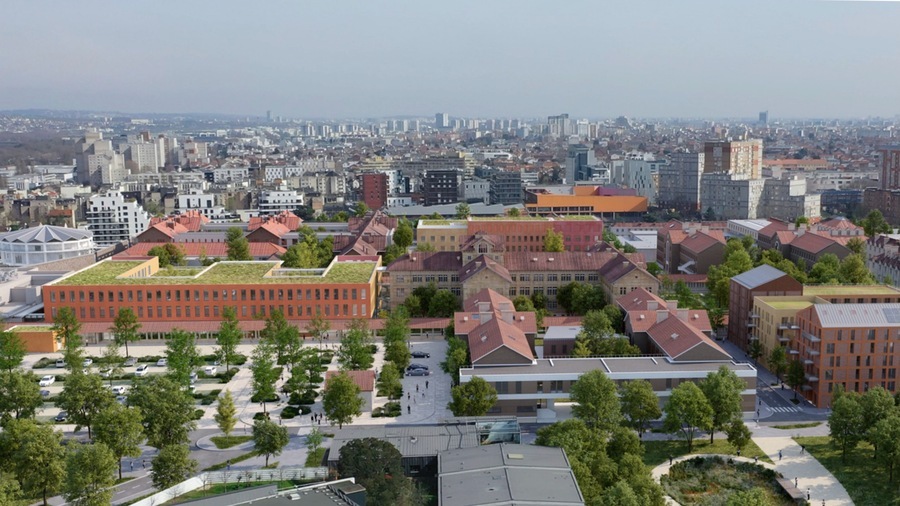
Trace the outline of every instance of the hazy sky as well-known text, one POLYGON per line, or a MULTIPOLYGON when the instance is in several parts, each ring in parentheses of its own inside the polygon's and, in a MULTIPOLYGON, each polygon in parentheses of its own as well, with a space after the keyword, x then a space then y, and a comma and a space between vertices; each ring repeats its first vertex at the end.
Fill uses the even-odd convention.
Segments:
POLYGON ((213 112, 261 116, 268 110, 287 117, 363 117, 397 115, 430 115, 438 111, 473 117, 545 116, 566 111, 574 117, 701 117, 752 116, 768 108, 771 118, 892 116, 900 112, 900 2, 831 2, 814 0, 502 1, 489 0, 329 1, 61 1, 4 0, 0 25, 0 109, 38 108, 112 110, 131 112, 213 112))

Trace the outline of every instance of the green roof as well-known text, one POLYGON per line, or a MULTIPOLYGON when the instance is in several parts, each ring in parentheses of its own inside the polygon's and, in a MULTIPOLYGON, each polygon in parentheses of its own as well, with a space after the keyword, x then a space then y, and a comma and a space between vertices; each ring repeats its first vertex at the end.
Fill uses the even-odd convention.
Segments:
POLYGON ((813 301, 788 300, 790 301, 766 300, 758 300, 760 303, 765 304, 777 310, 794 310, 799 311, 813 305, 813 301))
POLYGON ((467 222, 464 220, 447 220, 425 219, 420 219, 418 225, 420 227, 425 226, 436 227, 457 226, 462 225, 466 225, 467 222))
POLYGON ((887 285, 806 285, 803 289, 803 295, 810 295, 819 296, 830 295, 900 295, 900 291, 887 285))
POLYGON ((561 221, 599 221, 594 216, 590 215, 564 215, 560 216, 554 217, 554 220, 561 221))
POLYGON ((549 221, 549 218, 545 217, 526 215, 520 216, 485 216, 471 217, 472 221, 549 221))
POLYGON ((266 261, 236 262, 219 262, 193 276, 168 276, 164 274, 147 277, 127 278, 117 278, 123 273, 144 263, 144 261, 104 261, 58 281, 53 285, 60 286, 120 285, 188 285, 211 284, 308 284, 331 283, 368 283, 375 270, 376 262, 344 262, 334 263, 324 276, 321 269, 306 270, 300 269, 275 269, 280 262, 266 261))
POLYGON ((53 330, 51 326, 31 325, 19 325, 9 329, 9 331, 20 332, 50 332, 53 330))

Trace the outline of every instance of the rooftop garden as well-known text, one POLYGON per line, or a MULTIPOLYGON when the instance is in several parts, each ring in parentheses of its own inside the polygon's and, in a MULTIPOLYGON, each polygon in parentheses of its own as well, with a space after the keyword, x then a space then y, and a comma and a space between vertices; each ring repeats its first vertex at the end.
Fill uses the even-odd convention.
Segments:
POLYGON ((301 271, 295 276, 287 275, 267 276, 279 263, 270 261, 250 262, 219 262, 202 271, 198 270, 192 275, 181 272, 191 269, 177 269, 178 275, 168 274, 165 268, 153 276, 147 277, 117 278, 123 273, 141 264, 141 261, 104 261, 53 284, 57 286, 122 285, 146 285, 255 284, 308 284, 331 283, 367 283, 371 277, 375 268, 375 262, 335 263, 325 275, 301 271))
POLYGON ((874 294, 895 295, 899 293, 898 290, 886 285, 806 285, 803 289, 804 295, 863 295, 874 294))
POLYGON ((520 216, 487 216, 471 217, 472 221, 550 221, 547 217, 534 216, 526 215, 520 216))
POLYGON ((23 325, 11 328, 10 330, 16 332, 51 332, 53 327, 49 326, 29 325, 23 325))
POLYGON ((814 302, 804 301, 776 301, 767 301, 763 302, 775 309, 786 310, 801 310, 811 306, 814 302))
POLYGON ((444 220, 428 219, 424 219, 419 221, 419 226, 421 227, 426 226, 437 227, 441 226, 462 225, 466 225, 467 222, 464 220, 444 220))

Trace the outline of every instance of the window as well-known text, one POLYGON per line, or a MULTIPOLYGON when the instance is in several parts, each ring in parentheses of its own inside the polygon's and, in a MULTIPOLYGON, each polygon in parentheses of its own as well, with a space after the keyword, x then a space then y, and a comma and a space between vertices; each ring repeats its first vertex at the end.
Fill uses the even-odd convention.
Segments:
POLYGON ((497 382, 496 384, 495 382, 496 389, 498 394, 508 394, 509 392, 509 386, 508 382, 497 382))

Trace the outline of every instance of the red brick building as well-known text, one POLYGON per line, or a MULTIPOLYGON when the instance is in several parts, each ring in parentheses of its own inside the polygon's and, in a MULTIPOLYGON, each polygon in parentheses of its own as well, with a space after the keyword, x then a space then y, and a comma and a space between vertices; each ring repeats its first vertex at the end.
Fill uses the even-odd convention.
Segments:
POLYGON ((377 210, 382 208, 387 204, 388 182, 387 174, 382 173, 366 173, 361 176, 361 200, 365 203, 368 208, 377 210))
POLYGON ((748 349, 750 330, 756 327, 759 315, 753 313, 754 296, 803 295, 803 285, 775 267, 765 264, 732 278, 730 282, 729 307, 728 339, 745 351, 748 349))

